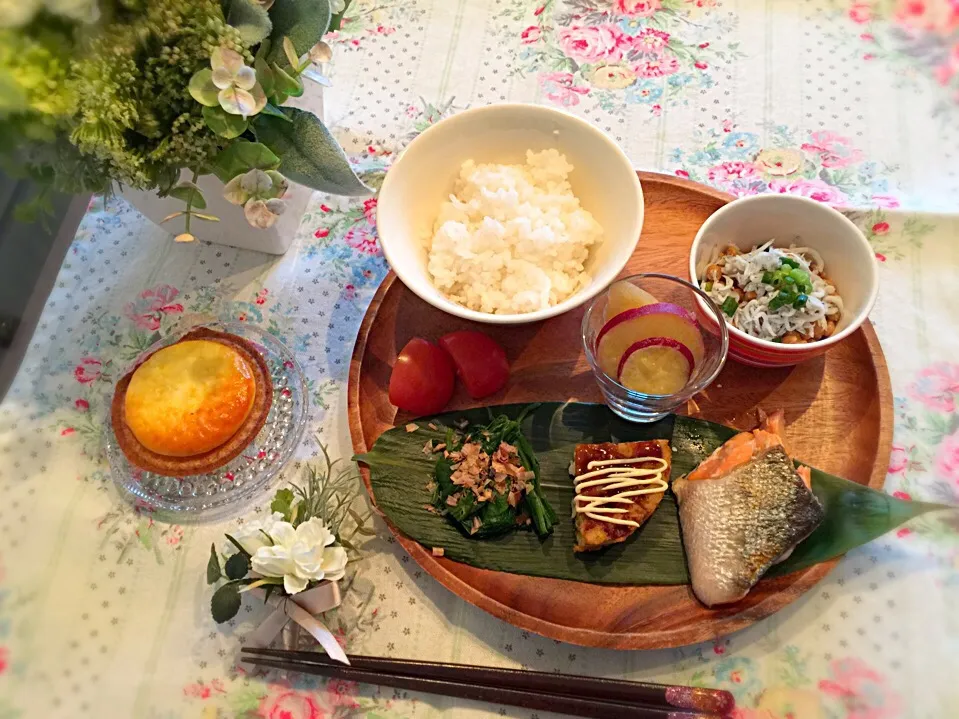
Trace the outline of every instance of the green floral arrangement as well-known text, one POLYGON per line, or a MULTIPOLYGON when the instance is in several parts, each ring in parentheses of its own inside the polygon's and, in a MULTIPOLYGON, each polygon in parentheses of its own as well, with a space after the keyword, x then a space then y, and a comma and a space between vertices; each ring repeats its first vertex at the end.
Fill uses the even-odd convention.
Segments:
POLYGON ((247 220, 255 227, 270 227, 285 207, 282 198, 290 180, 331 194, 360 195, 370 192, 352 170, 344 153, 319 118, 305 110, 282 106, 290 98, 304 94, 302 75, 316 61, 327 62, 331 53, 322 36, 338 28, 350 0, 0 0, 0 161, 8 172, 36 180, 44 189, 20 214, 21 218, 49 208, 48 191, 109 193, 114 183, 181 199, 186 207, 166 220, 185 215, 185 233, 176 239, 191 241, 190 220, 217 221, 216 217, 202 212, 208 205, 195 180, 210 173, 226 183, 225 198, 243 208, 247 220))

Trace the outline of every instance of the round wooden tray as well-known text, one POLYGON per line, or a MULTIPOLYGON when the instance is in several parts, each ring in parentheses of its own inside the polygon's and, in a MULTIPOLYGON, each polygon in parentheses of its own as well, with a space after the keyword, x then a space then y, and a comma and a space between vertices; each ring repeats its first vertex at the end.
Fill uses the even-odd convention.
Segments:
MULTIPOLYGON (((391 527, 400 544, 435 579, 465 600, 514 625, 554 639, 588 646, 627 649, 647 649, 679 646, 715 638, 743 628, 785 607, 826 575, 838 559, 790 575, 761 581, 742 602, 716 609, 705 609, 686 586, 605 586, 490 571, 432 556, 428 550, 391 527)), ((868 324, 824 356, 790 369, 754 369, 730 360, 717 380, 698 401, 702 418, 747 429, 755 424, 755 408, 786 410, 786 442, 793 456, 822 470, 878 489, 883 485, 892 439, 892 396, 885 359, 872 326, 868 324)), ((449 331, 472 327, 488 332, 504 345, 511 364, 511 381, 500 394, 474 402, 459 386, 448 409, 537 400, 603 401, 584 358, 579 331, 584 307, 536 325, 508 326, 479 325, 447 315, 421 301, 390 273, 381 284, 363 320, 352 356, 349 380, 349 418, 354 450, 365 453, 383 431, 408 419, 387 401, 389 377, 397 353, 412 336, 434 339, 449 331)), ((654 270, 686 278, 689 247, 702 221, 733 197, 696 183, 661 174, 640 172, 646 212, 641 240, 623 275, 654 270)), ((369 492, 368 471, 362 472, 369 492)))

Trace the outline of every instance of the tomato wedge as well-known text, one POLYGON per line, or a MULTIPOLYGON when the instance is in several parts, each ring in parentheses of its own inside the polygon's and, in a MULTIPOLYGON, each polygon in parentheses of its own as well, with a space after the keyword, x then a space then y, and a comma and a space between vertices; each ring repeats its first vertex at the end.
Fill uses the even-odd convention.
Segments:
POLYGON ((447 334, 438 340, 440 346, 449 353, 456 368, 456 374, 464 384, 471 397, 477 399, 493 394, 504 387, 509 377, 509 366, 504 349, 494 340, 480 331, 463 330, 447 334))
POLYGON ((434 414, 442 410, 453 396, 455 375, 453 364, 447 352, 436 345, 422 338, 413 338, 406 345, 397 358, 391 374, 389 388, 389 400, 394 406, 418 415, 434 414))

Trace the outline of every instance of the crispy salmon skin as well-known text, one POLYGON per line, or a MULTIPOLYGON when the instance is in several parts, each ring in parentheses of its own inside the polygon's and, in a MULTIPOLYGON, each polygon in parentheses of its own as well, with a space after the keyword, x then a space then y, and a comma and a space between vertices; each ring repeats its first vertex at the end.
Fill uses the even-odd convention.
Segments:
POLYGON ((822 522, 825 509, 811 490, 809 469, 802 466, 798 472, 784 445, 782 412, 777 412, 764 420, 757 430, 736 434, 685 477, 674 482, 673 490, 678 502, 683 541, 694 594, 707 607, 741 600, 772 565, 784 558, 822 522))

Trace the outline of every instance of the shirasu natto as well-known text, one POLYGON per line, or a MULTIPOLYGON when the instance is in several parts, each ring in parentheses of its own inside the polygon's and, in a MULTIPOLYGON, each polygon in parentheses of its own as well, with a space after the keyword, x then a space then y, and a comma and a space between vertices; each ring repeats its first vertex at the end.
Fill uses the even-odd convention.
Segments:
MULTIPOLYGON (((733 286, 737 286, 744 292, 756 292, 757 298, 740 303, 730 321, 732 325, 755 337, 768 340, 780 339, 791 330, 807 338, 818 322, 823 329, 828 319, 841 315, 843 309, 842 300, 833 285, 823 280, 820 275, 825 269, 821 255, 812 248, 791 246, 787 249, 772 247, 773 239, 747 253, 724 256, 723 276, 712 284, 708 294, 720 307, 730 295, 739 300, 733 286), (783 257, 791 258, 809 273, 813 288, 804 307, 800 309, 787 305, 772 311, 767 306, 778 293, 777 289, 762 282, 763 273, 779 269, 783 257)), ((715 263, 719 257, 717 252, 707 265, 715 263)))

